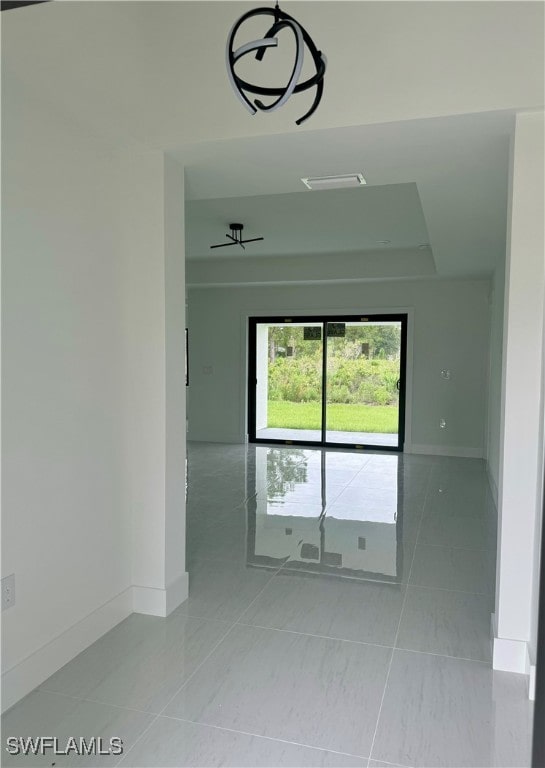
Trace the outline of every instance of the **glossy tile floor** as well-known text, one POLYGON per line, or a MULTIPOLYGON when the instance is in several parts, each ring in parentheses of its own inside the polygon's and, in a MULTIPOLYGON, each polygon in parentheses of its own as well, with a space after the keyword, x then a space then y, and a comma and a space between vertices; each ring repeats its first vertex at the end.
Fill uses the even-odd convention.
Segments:
MULTIPOLYGON (((3 735, 120 736, 126 749, 123 758, 54 758, 55 765, 188 766, 529 766, 532 712, 524 676, 491 672, 489 624, 494 602, 495 509, 489 495, 483 463, 476 460, 280 447, 194 444, 189 447, 187 556, 190 576, 190 598, 166 620, 134 614, 64 667, 5 715, 3 735)), ((52 759, 5 757, 4 765, 52 765, 52 759)))

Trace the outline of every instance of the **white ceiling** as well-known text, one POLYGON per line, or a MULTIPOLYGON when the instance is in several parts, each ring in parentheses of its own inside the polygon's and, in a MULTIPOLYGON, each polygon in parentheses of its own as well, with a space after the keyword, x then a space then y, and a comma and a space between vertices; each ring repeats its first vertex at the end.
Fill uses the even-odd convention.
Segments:
MULTIPOLYGON (((76 122, 87 133, 110 142, 111 146, 169 149, 189 141, 196 142, 299 131, 293 123, 312 100, 312 94, 298 95, 276 112, 251 118, 230 90, 225 70, 225 43, 233 22, 252 7, 273 4, 260 0, 212 2, 208 0, 162 2, 154 0, 133 1, 79 2, 57 0, 2 13, 2 73, 12 74, 20 84, 76 122)), ((281 6, 302 22, 329 61, 321 106, 304 127, 311 130, 510 109, 528 109, 543 103, 543 3, 503 0, 480 2, 397 0, 343 2, 339 0, 293 2, 286 0, 281 6)), ((277 82, 282 82, 283 41, 277 56, 267 57, 265 68, 277 82)))
MULTIPOLYGON (((57 2, 2 13, 2 66, 11 99, 22 89, 105 147, 127 150, 165 149, 180 158, 186 168, 188 258, 211 258, 207 245, 221 241, 230 221, 238 220, 266 239, 251 252, 264 258, 320 250, 366 254, 375 240, 389 240, 396 253, 428 241, 439 276, 488 275, 505 253, 508 152, 514 112, 543 105, 543 3, 528 2, 286 2, 286 9, 303 22, 329 59, 324 98, 316 114, 300 129, 292 123, 305 110, 299 95, 274 114, 250 116, 233 95, 225 76, 224 41, 233 21, 250 7, 247 2, 57 2), (352 172, 364 173, 369 187, 346 194, 304 191, 301 177, 352 172)), ((223 260, 231 253, 239 248, 212 252, 223 260)))
POLYGON ((395 249, 416 247, 429 241, 415 183, 313 192, 308 191, 272 195, 190 201, 186 204, 187 258, 240 255, 256 258, 278 255, 367 251, 382 247, 395 249), (224 234, 230 229, 224 225, 233 221, 244 223, 243 238, 257 237, 264 233, 265 241, 247 244, 244 251, 238 246, 226 246, 229 241, 224 234), (226 244, 220 254, 217 249, 210 249, 210 244, 226 244), (381 245, 380 240, 389 240, 389 244, 381 245))
POLYGON ((509 138, 513 123, 513 115, 503 112, 314 131, 190 145, 175 153, 186 166, 187 257, 191 258, 269 257, 306 253, 351 253, 382 249, 412 249, 429 242, 439 276, 483 275, 492 272, 505 253, 509 138), (362 171, 368 183, 364 188, 309 192, 300 181, 302 177, 362 171), (223 241, 231 220, 244 223, 246 237, 263 235, 266 241, 249 245, 244 253, 237 247, 210 251, 209 245, 223 241), (377 245, 378 240, 391 240, 387 246, 377 245))

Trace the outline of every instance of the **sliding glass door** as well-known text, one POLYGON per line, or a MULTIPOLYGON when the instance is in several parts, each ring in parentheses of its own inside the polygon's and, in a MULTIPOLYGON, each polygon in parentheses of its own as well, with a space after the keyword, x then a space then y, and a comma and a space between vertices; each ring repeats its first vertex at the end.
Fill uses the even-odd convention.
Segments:
POLYGON ((257 437, 268 440, 322 442, 323 356, 322 322, 260 322, 255 324, 256 334, 254 350, 256 359, 255 394, 255 412, 254 423, 257 437))
POLYGON ((326 393, 326 442, 387 446, 397 448, 399 441, 399 393, 401 385, 401 350, 402 320, 373 320, 366 320, 339 322, 327 322, 326 393))
POLYGON ((402 450, 404 434, 405 357, 406 353, 406 315, 372 315, 361 317, 250 318, 249 335, 249 436, 251 441, 383 448, 387 450, 402 450))

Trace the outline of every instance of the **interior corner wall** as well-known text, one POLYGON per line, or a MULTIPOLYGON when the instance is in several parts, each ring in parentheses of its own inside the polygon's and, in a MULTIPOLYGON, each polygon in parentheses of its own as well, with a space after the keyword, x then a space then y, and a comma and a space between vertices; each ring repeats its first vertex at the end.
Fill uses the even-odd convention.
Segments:
POLYGON ((186 517, 185 512, 186 440, 185 331, 186 324, 185 251, 185 201, 184 168, 166 153, 164 160, 164 204, 165 316, 166 383, 165 419, 166 423, 165 504, 165 588, 167 592, 167 614, 188 597, 188 575, 186 571, 185 555, 186 517))
MULTIPOLYGON (((532 581, 533 585, 531 615, 530 639, 528 649, 528 664, 530 668, 530 693, 532 700, 535 696, 535 670, 538 648, 539 603, 540 597, 540 578, 542 530, 544 522, 544 507, 545 479, 543 471, 539 478, 537 496, 537 505, 534 535, 533 568, 532 581)), ((539 468, 545 468, 545 374, 542 379, 541 393, 540 444, 540 451, 538 457, 538 464, 539 468)), ((545 310, 544 313, 542 356, 542 360, 545 361, 545 310)), ((545 307, 545 295, 544 297, 544 309, 545 307)))
POLYGON ((487 470, 490 484, 496 506, 498 505, 498 495, 500 464, 500 444, 501 422, 502 364, 504 305, 505 275, 505 261, 503 258, 495 271, 492 282, 490 301, 491 307, 489 384, 488 400, 487 470))
POLYGON ((345 314, 385 309, 413 308, 413 358, 407 362, 412 369, 411 436, 407 450, 443 454, 483 457, 486 417, 489 329, 489 298, 490 282, 486 280, 432 280, 413 281, 216 288, 195 287, 189 289, 190 381, 188 397, 189 440, 241 443, 246 439, 247 316, 316 313, 345 314), (446 381, 439 374, 444 367, 451 370, 451 379, 446 381), (439 423, 444 417, 448 428, 440 430, 439 423))
POLYGON ((126 151, 120 159, 120 203, 122 207, 122 249, 124 256, 126 283, 124 312, 126 373, 125 431, 126 439, 126 470, 129 482, 131 573, 135 612, 166 616, 188 595, 188 578, 185 569, 185 398, 184 207, 184 169, 159 150, 138 152, 126 151))
POLYGON ((27 95, 19 85, 15 90, 3 71, 2 222, 2 415, 2 575, 15 574, 15 605, 2 613, 2 706, 6 708, 131 612, 129 547, 123 424, 125 374, 122 316, 124 277, 119 255, 115 160, 111 153, 104 151, 61 116, 27 95))
POLYGON ((510 206, 508 219, 503 352, 502 415, 500 458, 498 555, 493 665, 495 669, 517 672, 526 672, 533 631, 536 626, 539 552, 540 543, 538 535, 542 513, 543 469, 543 345, 545 282, 543 211, 545 207, 544 171, 545 161, 545 125, 543 111, 517 114, 511 146, 510 179, 510 206))

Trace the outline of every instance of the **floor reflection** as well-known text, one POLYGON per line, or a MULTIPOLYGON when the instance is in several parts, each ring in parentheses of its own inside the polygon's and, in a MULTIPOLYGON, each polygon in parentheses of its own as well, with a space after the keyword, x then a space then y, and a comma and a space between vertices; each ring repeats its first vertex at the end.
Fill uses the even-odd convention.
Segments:
POLYGON ((403 577, 402 525, 403 521, 403 456, 397 454, 383 455, 280 447, 257 448, 255 465, 250 468, 248 476, 247 564, 275 567, 354 578, 399 583, 403 577))

